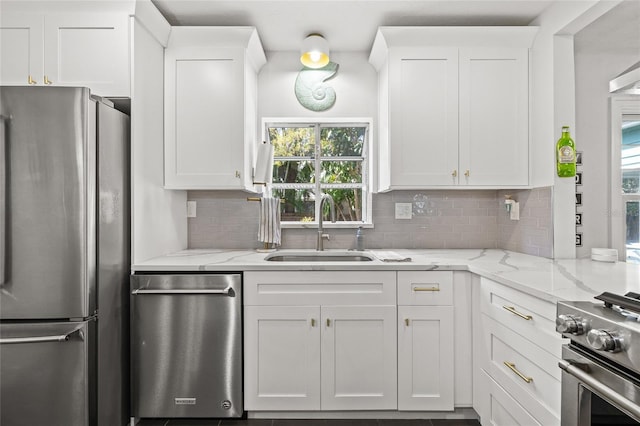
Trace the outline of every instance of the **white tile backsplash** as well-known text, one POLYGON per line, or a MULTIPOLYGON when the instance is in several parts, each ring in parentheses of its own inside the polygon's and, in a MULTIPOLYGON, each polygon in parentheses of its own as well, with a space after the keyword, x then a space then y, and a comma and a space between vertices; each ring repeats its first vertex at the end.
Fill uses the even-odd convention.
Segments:
MULTIPOLYGON (((501 248, 546 257, 552 257, 551 187, 529 190, 507 191, 486 190, 436 191, 397 191, 381 194, 374 194, 372 207, 374 227, 364 229, 365 247, 370 249, 403 248, 501 248), (417 193, 426 195, 432 203, 433 210, 430 214, 418 215, 409 220, 395 219, 395 202, 411 202, 417 193), (511 221, 504 207, 504 196, 507 192, 520 202, 521 221, 511 221)), ((188 200, 197 202, 197 218, 188 218, 189 248, 214 248, 237 249, 259 248, 262 244, 257 241, 258 219, 258 203, 246 201, 247 194, 240 191, 188 191, 188 200)), ((282 248, 315 248, 317 235, 314 229, 282 229, 282 248)), ((353 248, 355 244, 355 229, 329 229, 331 239, 324 243, 325 248, 353 248)))

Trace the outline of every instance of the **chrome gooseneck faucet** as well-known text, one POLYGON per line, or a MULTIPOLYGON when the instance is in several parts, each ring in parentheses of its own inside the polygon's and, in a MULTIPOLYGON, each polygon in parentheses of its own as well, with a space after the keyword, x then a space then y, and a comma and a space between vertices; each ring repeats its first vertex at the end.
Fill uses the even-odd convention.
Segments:
POLYGON ((323 209, 325 201, 328 200, 329 202, 331 218, 331 222, 334 223, 336 222, 335 215, 335 204, 333 198, 328 194, 322 192, 319 213, 318 224, 317 251, 324 251, 323 243, 324 237, 328 240, 330 239, 329 235, 324 233, 323 226, 323 209))

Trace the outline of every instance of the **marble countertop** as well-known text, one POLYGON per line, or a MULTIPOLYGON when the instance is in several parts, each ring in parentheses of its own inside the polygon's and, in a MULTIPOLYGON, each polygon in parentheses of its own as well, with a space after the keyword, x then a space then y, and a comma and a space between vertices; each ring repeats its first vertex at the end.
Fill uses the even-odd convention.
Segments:
MULTIPOLYGON (((548 259, 509 251, 493 249, 402 250, 372 250, 368 252, 374 255, 382 256, 390 251, 412 260, 407 262, 384 262, 378 258, 367 262, 271 262, 264 260, 268 253, 244 250, 197 249, 181 251, 152 259, 132 266, 133 272, 171 272, 190 271, 225 272, 255 270, 426 270, 462 270, 471 272, 509 286, 554 303, 560 300, 588 300, 605 291, 622 294, 632 291, 640 293, 640 265, 621 262, 611 263, 593 261, 589 259, 548 259)), ((314 250, 278 250, 279 254, 306 252, 314 252, 314 250)))

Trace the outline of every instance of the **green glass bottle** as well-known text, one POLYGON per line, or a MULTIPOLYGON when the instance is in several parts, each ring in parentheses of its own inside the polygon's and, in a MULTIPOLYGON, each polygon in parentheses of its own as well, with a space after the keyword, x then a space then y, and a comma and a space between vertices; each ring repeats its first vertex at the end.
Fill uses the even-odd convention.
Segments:
POLYGON ((556 148, 557 173, 559 177, 574 177, 576 174, 576 154, 574 141, 571 139, 568 126, 562 126, 562 137, 557 141, 556 148))

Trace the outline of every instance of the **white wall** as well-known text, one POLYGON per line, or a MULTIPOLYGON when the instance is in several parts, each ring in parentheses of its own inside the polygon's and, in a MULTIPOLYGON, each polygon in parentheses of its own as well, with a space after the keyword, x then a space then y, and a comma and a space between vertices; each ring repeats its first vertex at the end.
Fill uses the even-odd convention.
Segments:
POLYGON ((267 52, 267 63, 260 71, 258 83, 259 90, 258 101, 258 114, 259 120, 263 117, 373 117, 375 122, 377 118, 377 74, 368 61, 368 52, 331 52, 331 61, 339 64, 338 73, 325 83, 336 90, 336 101, 333 107, 326 111, 316 112, 308 110, 298 103, 294 91, 294 86, 297 75, 302 68, 298 52, 277 51, 279 52, 267 52))
POLYGON ((532 185, 536 187, 553 185, 554 258, 575 258, 575 187, 572 181, 565 178, 557 178, 555 171, 555 143, 560 135, 561 126, 568 125, 575 129, 575 109, 574 96, 575 86, 573 46, 573 36, 616 5, 618 1, 583 1, 569 2, 561 1, 553 4, 531 24, 541 26, 532 49, 532 100, 531 123, 532 185))
POLYGON ((134 19, 132 25, 134 54, 132 76, 131 141, 132 188, 132 265, 154 257, 187 248, 186 191, 171 191, 163 189, 163 167, 164 77, 164 50, 162 44, 142 25, 134 19))
POLYGON ((611 173, 610 154, 611 145, 609 129, 609 81, 615 77, 640 59, 640 2, 626 1, 575 35, 576 115, 576 141, 577 149, 583 152, 583 184, 579 191, 583 193, 583 224, 580 230, 583 234, 583 247, 577 249, 577 257, 588 257, 592 247, 609 247, 609 195, 611 173))

